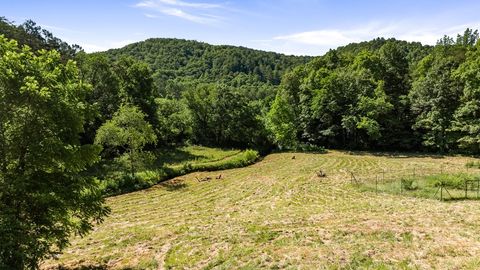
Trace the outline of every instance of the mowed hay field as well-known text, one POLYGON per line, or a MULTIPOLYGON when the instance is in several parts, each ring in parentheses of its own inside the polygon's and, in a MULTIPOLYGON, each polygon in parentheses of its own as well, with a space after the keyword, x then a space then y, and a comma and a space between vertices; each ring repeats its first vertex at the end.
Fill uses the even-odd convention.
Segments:
POLYGON ((72 245, 59 259, 45 262, 42 269, 56 269, 59 265, 71 269, 292 269, 480 269, 480 201, 441 202, 437 200, 361 191, 351 185, 345 168, 359 175, 367 175, 384 168, 405 169, 414 167, 431 168, 443 167, 453 171, 465 170, 465 163, 474 159, 464 157, 394 156, 331 151, 325 154, 283 153, 269 155, 259 162, 249 167, 215 172, 191 173, 146 190, 109 198, 108 203, 112 209, 111 215, 90 234, 83 238, 75 238, 72 245), (315 173, 320 169, 327 173, 327 178, 318 178, 315 173), (199 182, 195 179, 208 176, 213 178, 209 181, 199 182), (215 179, 220 174, 222 179, 215 179))

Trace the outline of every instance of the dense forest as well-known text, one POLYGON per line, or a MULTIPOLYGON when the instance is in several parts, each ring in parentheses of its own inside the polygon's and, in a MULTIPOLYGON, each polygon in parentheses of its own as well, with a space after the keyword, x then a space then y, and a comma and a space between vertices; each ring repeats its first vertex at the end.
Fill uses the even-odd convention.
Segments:
POLYGON ((179 85, 189 85, 201 83, 219 83, 237 87, 251 87, 262 88, 279 85, 283 74, 289 69, 298 65, 307 63, 313 57, 306 57, 288 56, 276 53, 255 50, 242 47, 226 46, 217 46, 195 41, 172 39, 161 39, 157 38, 131 44, 119 49, 113 49, 104 53, 111 59, 116 59, 127 56, 147 63, 152 70, 154 80, 161 94, 165 96, 178 96, 177 89, 179 85))
POLYGON ((230 46, 214 46, 199 42, 173 39, 151 39, 106 52, 87 54, 75 45, 69 45, 29 20, 19 26, 1 17, 0 22, 0 209, 0 265, 6 265, 13 269, 25 267, 35 268, 40 260, 58 252, 67 245, 70 233, 83 234, 90 230, 93 221, 100 221, 109 212, 102 204, 101 180, 95 173, 105 167, 119 167, 128 173, 121 177, 131 179, 137 177, 136 171, 152 157, 154 150, 182 144, 198 144, 219 147, 253 148, 266 152, 274 149, 317 150, 323 148, 457 152, 480 153, 480 45, 477 32, 470 29, 454 38, 445 36, 434 46, 426 46, 419 43, 379 38, 338 48, 318 57, 299 57, 230 46))
POLYGON ((278 144, 288 147, 294 147, 300 143, 318 145, 334 148, 353 149, 423 150, 432 151, 465 151, 478 154, 478 131, 480 127, 477 123, 478 103, 478 65, 479 53, 478 32, 467 29, 462 35, 458 35, 455 39, 445 36, 434 47, 394 40, 377 39, 372 41, 349 45, 327 53, 285 75, 275 101, 271 107, 267 120, 278 144))

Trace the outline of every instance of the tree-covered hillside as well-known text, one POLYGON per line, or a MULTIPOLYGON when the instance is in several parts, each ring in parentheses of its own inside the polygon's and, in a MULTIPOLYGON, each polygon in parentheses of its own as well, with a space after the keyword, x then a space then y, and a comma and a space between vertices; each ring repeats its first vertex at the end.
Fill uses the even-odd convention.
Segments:
POLYGON ((476 119, 478 110, 478 56, 478 31, 467 29, 463 34, 459 34, 456 39, 446 36, 439 40, 436 46, 424 46, 416 42, 411 43, 392 39, 386 40, 381 38, 366 42, 351 44, 331 51, 305 65, 300 66, 284 76, 280 89, 268 115, 268 123, 277 144, 290 147, 300 144, 311 144, 337 148, 370 149, 450 151, 467 151, 478 152, 478 131, 480 127, 476 119))
POLYGON ((250 49, 242 47, 228 46, 217 46, 190 40, 156 38, 131 44, 119 49, 113 49, 103 53, 114 59, 124 56, 128 56, 147 63, 154 73, 154 81, 159 88, 166 91, 179 85, 189 85, 199 83, 221 83, 235 87, 249 85, 278 85, 284 73, 296 66, 308 62, 312 57, 288 56, 281 54, 250 49))

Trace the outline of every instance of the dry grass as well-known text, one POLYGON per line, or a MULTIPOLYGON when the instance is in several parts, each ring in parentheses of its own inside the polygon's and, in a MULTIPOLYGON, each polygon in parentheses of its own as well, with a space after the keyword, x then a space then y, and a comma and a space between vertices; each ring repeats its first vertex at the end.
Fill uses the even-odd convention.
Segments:
POLYGON ((313 154, 291 153, 269 155, 263 161, 245 168, 206 173, 194 173, 178 178, 171 184, 159 185, 147 190, 109 198, 108 203, 112 208, 112 215, 84 239, 75 238, 71 247, 57 260, 46 261, 43 269, 52 268, 60 264, 66 267, 97 266, 101 269, 255 269, 261 268, 278 269, 479 269, 480 263, 480 201, 441 202, 434 200, 358 191, 350 186, 346 168, 364 176, 383 168, 404 169, 415 167, 438 168, 442 165, 452 171, 463 170, 466 162, 474 159, 461 157, 394 156, 332 151, 326 154, 313 154), (211 176, 213 180, 206 182, 196 182, 195 177, 211 176), (327 174, 327 178, 317 178, 314 172, 321 169, 327 174), (221 173, 222 179, 214 179, 221 173))

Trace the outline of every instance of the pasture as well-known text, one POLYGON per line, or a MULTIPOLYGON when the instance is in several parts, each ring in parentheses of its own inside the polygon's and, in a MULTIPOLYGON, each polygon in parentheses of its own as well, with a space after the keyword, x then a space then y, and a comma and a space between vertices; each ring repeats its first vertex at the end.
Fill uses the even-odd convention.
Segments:
POLYGON ((480 201, 470 200, 443 202, 433 199, 381 192, 365 191, 352 185, 347 170, 354 171, 357 177, 367 177, 387 168, 391 170, 409 170, 415 167, 435 170, 442 167, 447 172, 460 172, 465 170, 465 164, 475 159, 466 157, 407 155, 391 155, 379 153, 330 151, 326 154, 284 153, 271 154, 256 164, 247 167, 213 172, 198 172, 179 177, 145 190, 108 198, 108 204, 112 210, 111 215, 91 233, 83 238, 73 238, 71 247, 56 260, 49 260, 42 265, 42 269, 57 269, 59 265, 67 269, 137 269, 356 269, 478 269, 480 265, 480 201), (317 170, 325 171, 326 177, 321 178, 316 175, 317 170), (209 176, 209 181, 196 181, 209 176))

